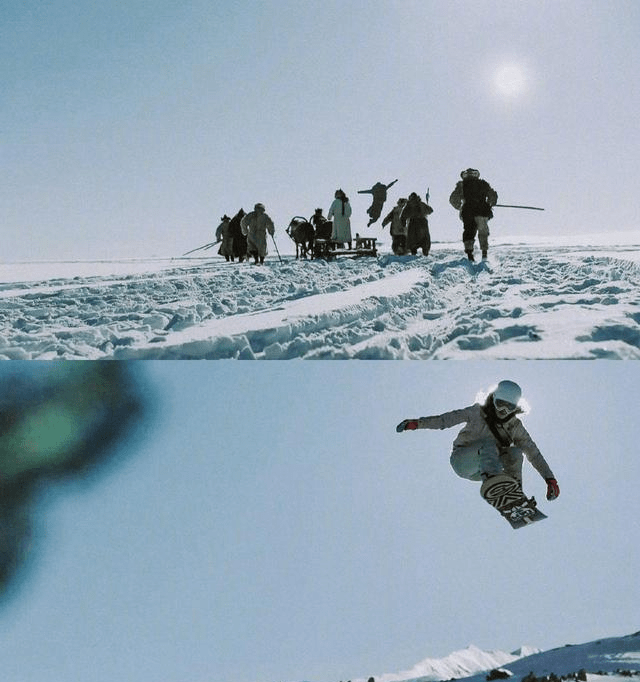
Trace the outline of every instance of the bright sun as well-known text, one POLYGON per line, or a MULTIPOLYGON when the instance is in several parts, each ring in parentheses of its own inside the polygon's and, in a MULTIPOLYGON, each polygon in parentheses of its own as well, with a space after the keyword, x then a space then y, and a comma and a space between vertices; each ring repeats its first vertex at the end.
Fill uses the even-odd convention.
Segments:
POLYGON ((516 64, 507 64, 498 68, 494 75, 494 84, 498 94, 508 98, 515 98, 523 94, 527 88, 527 76, 524 69, 520 66, 516 64))

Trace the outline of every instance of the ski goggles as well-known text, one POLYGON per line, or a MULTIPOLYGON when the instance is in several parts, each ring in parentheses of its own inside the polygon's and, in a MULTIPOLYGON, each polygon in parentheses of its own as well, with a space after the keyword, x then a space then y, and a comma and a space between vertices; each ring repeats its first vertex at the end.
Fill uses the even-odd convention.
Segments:
POLYGON ((510 402, 505 400, 499 399, 494 399, 494 404, 496 411, 500 414, 506 414, 517 411, 517 406, 510 402))

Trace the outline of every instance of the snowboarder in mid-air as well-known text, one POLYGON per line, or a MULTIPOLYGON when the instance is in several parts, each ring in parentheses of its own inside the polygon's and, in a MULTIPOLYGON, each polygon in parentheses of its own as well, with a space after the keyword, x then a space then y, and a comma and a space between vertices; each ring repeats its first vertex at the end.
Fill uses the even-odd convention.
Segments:
POLYGON ((521 389, 515 382, 503 379, 482 404, 478 403, 439 415, 403 420, 396 428, 397 432, 420 429, 445 429, 460 424, 465 424, 453 442, 450 463, 456 474, 463 478, 474 481, 482 481, 481 495, 503 514, 515 504, 527 507, 535 512, 535 501, 525 497, 522 491, 522 469, 523 454, 547 483, 547 500, 554 500, 561 494, 557 481, 545 459, 518 417, 524 411, 520 405, 521 389))
POLYGON ((457 182, 456 186, 449 198, 450 204, 458 211, 463 224, 463 242, 465 251, 469 260, 474 262, 474 246, 476 234, 482 251, 482 258, 486 260, 488 253, 488 243, 489 231, 488 222, 493 216, 492 208, 497 204, 498 195, 486 180, 480 178, 479 170, 469 168, 461 172, 461 180, 457 182))
POLYGON ((387 197, 387 190, 393 186, 398 181, 397 179, 387 185, 381 182, 375 183, 371 189, 357 191, 363 194, 369 193, 373 195, 372 203, 367 212, 370 217, 367 228, 377 221, 381 214, 382 209, 387 197))

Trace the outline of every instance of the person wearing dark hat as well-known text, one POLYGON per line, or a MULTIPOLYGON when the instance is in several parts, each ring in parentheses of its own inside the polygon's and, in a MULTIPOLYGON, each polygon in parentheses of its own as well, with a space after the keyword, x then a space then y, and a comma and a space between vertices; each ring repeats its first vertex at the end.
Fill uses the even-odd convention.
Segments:
POLYGON ((418 248, 421 248, 424 256, 428 256, 431 244, 431 241, 427 216, 431 214, 433 210, 428 204, 422 201, 416 192, 412 192, 409 196, 407 202, 402 210, 400 218, 401 223, 406 226, 407 233, 406 244, 406 249, 416 256, 418 248))
POLYGON ((402 212, 407 202, 407 198, 399 198, 396 205, 382 221, 382 228, 390 223, 390 232, 392 239, 392 250, 395 255, 403 255, 407 253, 406 245, 407 239, 407 224, 402 222, 401 217, 402 212))
POLYGON ((268 253, 266 235, 268 231, 273 238, 274 232, 274 225, 272 220, 265 211, 265 206, 261 203, 257 203, 254 208, 254 211, 248 213, 241 221, 241 228, 242 232, 247 238, 247 253, 255 258, 255 264, 263 264, 265 257, 268 253))
POLYGON ((477 234, 483 258, 487 258, 489 230, 488 222, 493 216, 492 208, 498 202, 498 195, 486 180, 480 178, 480 174, 478 170, 471 168, 461 171, 461 180, 457 182, 456 186, 449 199, 450 204, 458 211, 463 224, 463 242, 465 251, 469 260, 474 262, 474 243, 477 234))
POLYGON ((230 229, 230 217, 225 214, 221 219, 221 223, 216 230, 216 240, 221 243, 218 253, 225 257, 226 261, 234 261, 233 248, 233 240, 230 229))
POLYGON ((328 240, 331 236, 331 230, 332 226, 330 221, 323 216, 322 208, 317 208, 314 213, 309 222, 314 226, 315 238, 328 240))

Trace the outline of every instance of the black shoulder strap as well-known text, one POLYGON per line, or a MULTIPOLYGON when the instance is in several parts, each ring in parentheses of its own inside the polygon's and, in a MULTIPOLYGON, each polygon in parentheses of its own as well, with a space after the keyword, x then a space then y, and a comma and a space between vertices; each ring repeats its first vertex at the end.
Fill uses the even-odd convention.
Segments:
POLYGON ((487 409, 488 408, 483 407, 483 414, 487 425, 498 442, 498 443, 504 447, 510 446, 512 443, 512 439, 504 427, 496 420, 492 416, 487 409))

